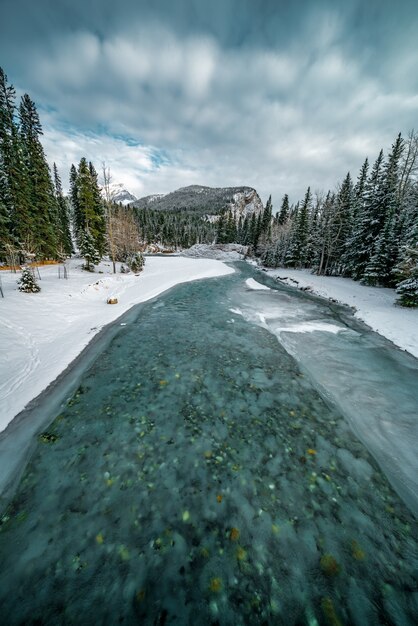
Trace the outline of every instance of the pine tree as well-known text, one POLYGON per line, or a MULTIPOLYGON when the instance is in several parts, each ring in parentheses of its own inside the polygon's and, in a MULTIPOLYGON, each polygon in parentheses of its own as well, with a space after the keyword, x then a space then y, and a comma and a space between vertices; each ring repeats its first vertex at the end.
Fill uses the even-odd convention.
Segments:
POLYGON ((306 256, 305 265, 316 269, 318 268, 320 256, 319 251, 320 232, 319 219, 321 200, 318 198, 309 220, 309 230, 306 248, 306 256))
POLYGON ((334 248, 332 263, 330 269, 333 274, 349 273, 345 268, 345 250, 351 234, 354 209, 354 196, 352 183, 350 173, 347 174, 336 197, 335 210, 333 216, 333 250, 334 248))
POLYGON ((377 239, 374 246, 373 253, 365 269, 361 282, 364 284, 375 286, 387 286, 393 281, 392 270, 396 260, 397 247, 394 243, 395 239, 393 231, 393 216, 392 220, 388 219, 377 239))
POLYGON ((84 268, 88 271, 94 271, 94 265, 97 265, 100 261, 100 255, 97 249, 95 240, 93 236, 87 228, 80 236, 79 246, 80 252, 85 259, 85 263, 84 268))
POLYGON ((30 174, 29 183, 31 235, 41 256, 45 258, 55 258, 57 254, 58 208, 54 194, 54 190, 49 169, 39 137, 43 134, 38 114, 35 105, 26 93, 22 98, 19 109, 20 125, 20 133, 23 149, 24 160, 27 169, 30 174))
POLYGON ((18 245, 19 241, 24 241, 32 231, 29 208, 30 204, 28 186, 28 172, 23 159, 22 146, 17 126, 15 122, 15 91, 12 85, 8 85, 6 73, 0 67, 0 223, 2 248, 8 245, 18 245))
POLYGON ((0 259, 5 259, 6 255, 7 245, 12 243, 10 242, 12 241, 11 237, 9 225, 10 225, 10 221, 8 209, 0 197, 0 259))
POLYGON ((71 237, 69 219, 67 204, 63 194, 62 185, 56 164, 54 162, 53 167, 54 182, 55 192, 55 196, 58 207, 59 235, 59 244, 66 255, 71 255, 73 252, 73 247, 71 237))
POLYGON ((403 148, 403 140, 399 134, 392 147, 390 155, 379 179, 371 206, 373 220, 370 224, 368 236, 368 247, 369 259, 365 266, 361 279, 363 283, 375 285, 389 285, 392 270, 397 260, 399 249, 399 214, 400 210, 398 189, 399 185, 399 163, 403 148))
POLYGON ((217 232, 216 241, 221 244, 226 243, 227 239, 227 220, 225 212, 222 212, 217 222, 217 232))
POLYGON ((309 225, 311 209, 311 194, 310 187, 308 187, 304 200, 295 218, 295 228, 292 240, 291 247, 287 261, 287 265, 292 265, 296 267, 305 267, 307 260, 308 249, 307 248, 309 232, 309 225))
POLYGON ((93 222, 90 222, 89 227, 95 239, 98 252, 102 257, 105 252, 106 246, 106 221, 105 217, 104 204, 98 182, 98 175, 92 163, 89 161, 89 171, 91 179, 92 190, 94 205, 94 218, 93 222))
POLYGON ((354 279, 358 280, 363 277, 365 269, 373 253, 373 246, 382 226, 381 221, 381 199, 379 191, 382 184, 382 176, 383 150, 381 150, 375 162, 371 173, 364 188, 363 197, 363 205, 357 215, 355 225, 354 223, 351 236, 347 241, 345 259, 347 270, 354 279))
POLYGON ((141 252, 137 252, 128 258, 127 263, 128 267, 135 273, 137 273, 141 272, 145 264, 145 258, 141 252))
POLYGON ((400 297, 396 300, 401 306, 410 307, 418 307, 418 253, 417 251, 416 263, 410 274, 410 276, 399 284, 397 288, 396 292, 400 297))
POLYGON ((77 243, 81 253, 84 256, 83 250, 86 246, 86 240, 88 243, 92 239, 96 253, 101 257, 105 251, 106 235, 106 224, 105 220, 103 202, 101 198, 97 178, 97 174, 92 164, 88 164, 84 156, 80 161, 77 173, 74 167, 71 168, 70 175, 70 194, 73 206, 74 224, 74 230, 76 234, 77 243))
POLYGON ((321 204, 318 228, 318 263, 317 274, 319 275, 323 274, 326 275, 330 273, 329 269, 332 265, 332 261, 334 252, 334 227, 333 225, 336 201, 335 195, 329 191, 328 192, 325 199, 321 204))
POLYGON ((226 225, 226 241, 227 243, 231 243, 236 242, 237 238, 237 234, 236 223, 235 218, 232 212, 233 211, 228 211, 226 225))
POLYGON ((271 225, 273 209, 271 195, 270 195, 267 202, 263 212, 262 219, 261 228, 261 232, 265 234, 267 239, 269 239, 271 234, 271 225))
POLYGON ((285 194, 283 198, 281 207, 280 212, 278 216, 278 223, 283 226, 286 222, 289 216, 290 211, 289 206, 289 199, 287 194, 285 194))
POLYGON ((69 179, 70 185, 70 191, 69 195, 72 208, 72 217, 73 229, 77 246, 82 233, 86 227, 84 214, 81 210, 78 195, 78 182, 77 184, 78 176, 77 169, 74 164, 71 164, 69 179))
POLYGON ((23 267, 21 277, 18 281, 18 286, 19 284, 18 290, 22 292, 29 293, 38 293, 41 289, 36 280, 33 271, 28 267, 23 267))
POLYGON ((411 189, 408 197, 409 203, 405 210, 405 236, 403 244, 400 250, 400 258, 392 273, 397 282, 397 292, 400 297, 397 302, 403 306, 418 306, 418 183, 415 183, 415 187, 411 189))

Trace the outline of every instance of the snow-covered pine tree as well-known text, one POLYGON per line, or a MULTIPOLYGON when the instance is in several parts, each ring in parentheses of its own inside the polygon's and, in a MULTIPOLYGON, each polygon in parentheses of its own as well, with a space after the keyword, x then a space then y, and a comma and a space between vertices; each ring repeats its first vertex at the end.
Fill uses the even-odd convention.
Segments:
POLYGON ((397 292, 399 296, 398 303, 404 306, 418 306, 418 183, 417 181, 409 191, 408 198, 408 204, 405 210, 405 236, 403 244, 400 251, 400 258, 392 273, 398 282, 397 287, 397 292))
POLYGON ((311 210, 311 202, 312 198, 310 188, 308 187, 304 200, 295 218, 295 227, 290 248, 286 260, 286 265, 300 268, 305 267, 307 260, 307 247, 309 231, 309 226, 311 210))
POLYGON ((321 198, 317 196, 315 204, 309 219, 309 230, 306 251, 306 257, 305 266, 312 268, 316 271, 319 264, 319 248, 320 232, 319 221, 321 202, 321 198))
POLYGON ((216 242, 220 244, 228 242, 227 241, 227 217, 225 211, 223 211, 219 217, 217 224, 216 238, 216 242))
POLYGON ((289 201, 288 194, 285 194, 283 198, 281 207, 280 212, 277 217, 279 225, 284 225, 288 219, 290 214, 289 201))
POLYGON ((268 241, 271 233, 271 225, 273 208, 271 194, 268 199, 265 207, 263 212, 261 226, 261 232, 265 234, 268 241))
POLYGON ((362 166, 353 190, 352 207, 352 215, 350 231, 345 243, 342 253, 341 260, 344 270, 345 276, 353 276, 355 272, 356 259, 357 259, 359 252, 358 246, 365 209, 365 191, 367 183, 369 164, 368 158, 366 158, 362 166))
POLYGON ((24 266, 22 270, 21 278, 18 281, 18 286, 19 284, 18 290, 22 292, 29 293, 38 293, 41 289, 35 278, 35 276, 31 268, 24 266))
POLYGON ((94 206, 94 220, 89 222, 90 231, 95 239, 97 249, 101 257, 105 253, 106 245, 106 224, 104 202, 101 194, 101 190, 98 181, 98 175, 91 161, 89 164, 89 168, 94 206))
POLYGON ((318 228, 318 263, 317 274, 319 275, 324 274, 325 275, 329 273, 333 258, 334 244, 334 232, 333 223, 336 201, 335 194, 329 191, 321 205, 318 228))
POLYGON ((289 228, 286 248, 284 252, 283 263, 286 267, 294 267, 296 263, 296 254, 297 250, 296 243, 296 233, 298 221, 299 211, 299 201, 294 207, 290 214, 288 222, 289 224, 289 228))
POLYGON ((388 286, 393 279, 392 270, 396 259, 397 247, 395 243, 395 239, 393 223, 394 218, 388 219, 377 239, 375 243, 372 256, 366 266, 361 282, 368 285, 375 286, 388 286))
POLYGON ((347 271, 355 280, 359 280, 363 275, 367 264, 372 256, 374 243, 381 227, 381 195, 379 190, 382 184, 382 176, 383 150, 381 150, 375 162, 370 175, 365 185, 362 200, 358 208, 354 225, 353 223, 352 233, 347 241, 344 260, 347 271))
POLYGON ((100 261, 101 257, 96 247, 95 240, 88 228, 81 234, 79 241, 79 247, 81 255, 85 258, 85 262, 84 269, 91 272, 94 271, 94 265, 97 265, 100 261))
POLYGON ((348 273, 345 267, 345 254, 346 246, 351 234, 353 217, 354 193, 350 173, 348 172, 336 197, 335 208, 333 215, 333 258, 329 269, 331 274, 339 275, 348 273))
POLYGON ((363 270, 361 281, 366 284, 389 286, 391 281, 391 273, 397 261, 399 252, 399 226, 398 222, 400 210, 399 199, 399 163, 403 149, 403 141, 400 133, 392 146, 391 152, 383 170, 376 193, 374 220, 371 226, 370 235, 373 235, 373 241, 369 247, 369 259, 363 270))
POLYGON ((64 252, 66 254, 70 256, 73 252, 73 248, 71 236, 67 203, 63 193, 61 180, 58 171, 56 164, 54 162, 53 169, 55 195, 58 207, 59 237, 59 244, 64 252))
POLYGON ((226 238, 228 243, 232 243, 237 241, 237 231, 235 218, 231 210, 229 210, 227 215, 226 232, 226 238))
POLYGON ((142 253, 138 251, 132 255, 128 258, 127 263, 128 267, 135 273, 139 273, 143 268, 145 264, 145 258, 142 253))
POLYGON ((85 235, 88 231, 87 241, 93 240, 95 249, 100 258, 103 254, 105 249, 105 242, 106 226, 103 203, 98 185, 97 174, 92 164, 83 157, 80 161, 77 173, 72 165, 70 173, 70 180, 71 188, 70 193, 73 207, 74 230, 76 234, 77 242, 80 251, 85 244, 86 239, 85 235))
POLYGON ((57 235, 58 229, 58 208, 54 193, 54 189, 49 169, 39 137, 43 134, 41 125, 35 104, 26 93, 22 98, 19 109, 20 131, 24 160, 27 170, 30 174, 29 181, 31 235, 35 241, 38 252, 43 258, 56 258, 58 245, 57 235))
POLYGON ((7 76, 0 67, 0 178, 1 234, 2 249, 0 255, 4 260, 6 247, 18 245, 18 241, 24 241, 31 232, 30 203, 28 185, 28 173, 23 158, 21 141, 15 119, 16 108, 15 103, 16 97, 14 87, 8 84, 7 76))
POLYGON ((411 250, 410 253, 412 260, 415 256, 415 263, 410 272, 409 277, 398 284, 396 291, 399 297, 396 301, 401 305, 407 307, 418 307, 418 248, 415 250, 411 250))
POLYGON ((78 198, 78 174, 77 169, 73 163, 70 169, 69 179, 70 185, 70 191, 69 195, 72 209, 72 220, 73 230, 77 244, 77 246, 81 235, 85 228, 85 218, 84 214, 81 210, 80 204, 78 198))

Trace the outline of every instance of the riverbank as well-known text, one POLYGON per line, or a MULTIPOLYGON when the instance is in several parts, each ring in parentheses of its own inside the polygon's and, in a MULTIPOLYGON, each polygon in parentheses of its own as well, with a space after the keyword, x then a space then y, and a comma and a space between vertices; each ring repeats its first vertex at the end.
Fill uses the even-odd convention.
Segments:
POLYGON ((394 289, 370 287, 365 286, 348 278, 312 275, 308 270, 299 270, 284 268, 279 268, 272 270, 266 270, 267 274, 283 283, 296 288, 307 290, 322 297, 335 300, 343 304, 353 307, 355 317, 363 321, 375 331, 391 341, 397 346, 418 358, 418 309, 408 309, 395 305, 396 294, 394 289))
POLYGON ((71 260, 68 279, 59 279, 57 266, 40 267, 40 293, 30 294, 18 292, 16 282, 20 275, 3 271, 1 278, 4 295, 0 300, 0 433, 31 400, 37 396, 72 362, 103 326, 113 321, 134 305, 153 298, 177 284, 194 280, 225 275, 234 271, 218 260, 178 257, 148 257, 142 273, 138 276, 131 274, 112 274, 111 263, 101 263, 94 274, 82 271, 80 259, 71 260), (106 304, 109 297, 118 298, 118 304, 112 305, 106 304))

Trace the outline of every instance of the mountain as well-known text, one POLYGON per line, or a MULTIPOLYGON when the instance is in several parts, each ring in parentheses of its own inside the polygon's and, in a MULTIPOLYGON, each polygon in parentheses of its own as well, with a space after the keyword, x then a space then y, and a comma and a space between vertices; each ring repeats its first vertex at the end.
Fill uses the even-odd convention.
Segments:
POLYGON ((134 203, 138 199, 126 189, 123 183, 110 183, 110 194, 112 201, 119 204, 120 202, 124 206, 134 203))
POLYGON ((173 210, 177 209, 188 210, 205 215, 215 215, 220 213, 224 210, 231 210, 237 219, 254 213, 258 215, 263 209, 262 202, 255 189, 243 186, 239 187, 214 188, 196 185, 191 185, 167 194, 147 196, 137 200, 133 205, 138 208, 146 208, 160 210, 173 210))

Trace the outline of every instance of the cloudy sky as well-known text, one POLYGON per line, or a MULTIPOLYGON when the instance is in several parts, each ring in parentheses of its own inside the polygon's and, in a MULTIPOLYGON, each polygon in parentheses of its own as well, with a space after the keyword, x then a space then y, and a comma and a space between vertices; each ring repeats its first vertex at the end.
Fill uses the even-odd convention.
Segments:
POLYGON ((44 144, 49 162, 57 161, 65 185, 70 164, 87 155, 99 169, 103 160, 110 166, 114 182, 123 182, 137 196, 166 192, 192 183, 216 186, 247 185, 257 188, 265 202, 270 192, 277 209, 285 192, 296 202, 309 184, 315 190, 333 188, 349 169, 355 177, 366 155, 373 159, 381 147, 388 150, 396 134, 418 127, 418 3, 414 0, 292 0, 53 0, 0 0, 0 63, 19 93, 28 92, 38 107, 44 129, 44 144))

